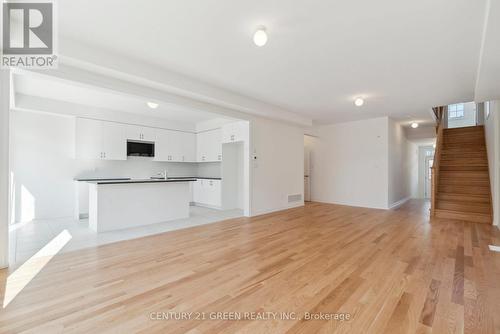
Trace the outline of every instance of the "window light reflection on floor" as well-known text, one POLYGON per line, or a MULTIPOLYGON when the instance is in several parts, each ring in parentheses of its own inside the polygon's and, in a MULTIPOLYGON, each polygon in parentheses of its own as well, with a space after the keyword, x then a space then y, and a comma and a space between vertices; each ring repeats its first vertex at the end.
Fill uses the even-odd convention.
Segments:
POLYGON ((66 230, 64 230, 18 268, 8 276, 5 289, 5 294, 3 304, 4 309, 29 283, 45 266, 72 238, 71 234, 66 230))

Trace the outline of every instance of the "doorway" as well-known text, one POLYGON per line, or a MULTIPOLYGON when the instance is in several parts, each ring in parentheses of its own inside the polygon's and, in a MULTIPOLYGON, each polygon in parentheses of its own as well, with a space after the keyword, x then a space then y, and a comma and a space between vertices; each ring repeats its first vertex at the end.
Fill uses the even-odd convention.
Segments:
POLYGON ((313 171, 312 160, 312 148, 314 137, 308 135, 304 135, 304 201, 308 202, 312 200, 312 175, 313 171))
POLYGON ((434 155, 430 156, 426 156, 425 161, 425 198, 430 198, 431 196, 432 184, 431 186, 432 174, 432 168, 434 160, 434 155))

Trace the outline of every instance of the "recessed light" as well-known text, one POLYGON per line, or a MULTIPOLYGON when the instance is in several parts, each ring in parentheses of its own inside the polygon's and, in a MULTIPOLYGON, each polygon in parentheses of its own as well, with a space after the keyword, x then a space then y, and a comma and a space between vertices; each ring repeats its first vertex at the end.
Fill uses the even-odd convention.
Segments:
POLYGON ((265 27, 262 27, 262 26, 258 28, 254 34, 253 38, 254 44, 260 47, 264 46, 267 43, 268 39, 267 33, 265 27))
POLYGON ((419 124, 417 122, 413 122, 412 124, 411 122, 411 127, 415 129, 419 127, 419 124))
POLYGON ((152 109, 155 109, 159 107, 159 104, 154 102, 147 102, 147 106, 152 109))
POLYGON ((357 107, 361 107, 364 103, 364 99, 359 97, 355 99, 354 103, 357 107))

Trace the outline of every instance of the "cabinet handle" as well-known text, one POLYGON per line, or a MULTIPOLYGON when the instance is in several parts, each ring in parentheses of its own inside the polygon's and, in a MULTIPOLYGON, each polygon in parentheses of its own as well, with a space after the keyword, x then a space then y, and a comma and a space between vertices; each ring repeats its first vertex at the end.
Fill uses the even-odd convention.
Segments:
POLYGON ((222 160, 222 156, 220 155, 218 155, 218 160, 222 160))
POLYGON ((235 139, 235 135, 231 135, 231 141, 234 141, 235 139))

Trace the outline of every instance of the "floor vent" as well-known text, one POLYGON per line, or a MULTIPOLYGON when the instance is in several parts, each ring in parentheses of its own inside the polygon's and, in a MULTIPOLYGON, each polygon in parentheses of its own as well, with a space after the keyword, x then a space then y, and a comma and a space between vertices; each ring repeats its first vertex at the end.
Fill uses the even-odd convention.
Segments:
POLYGON ((296 194, 294 195, 288 195, 288 203, 290 203, 297 202, 302 200, 302 194, 296 194))

